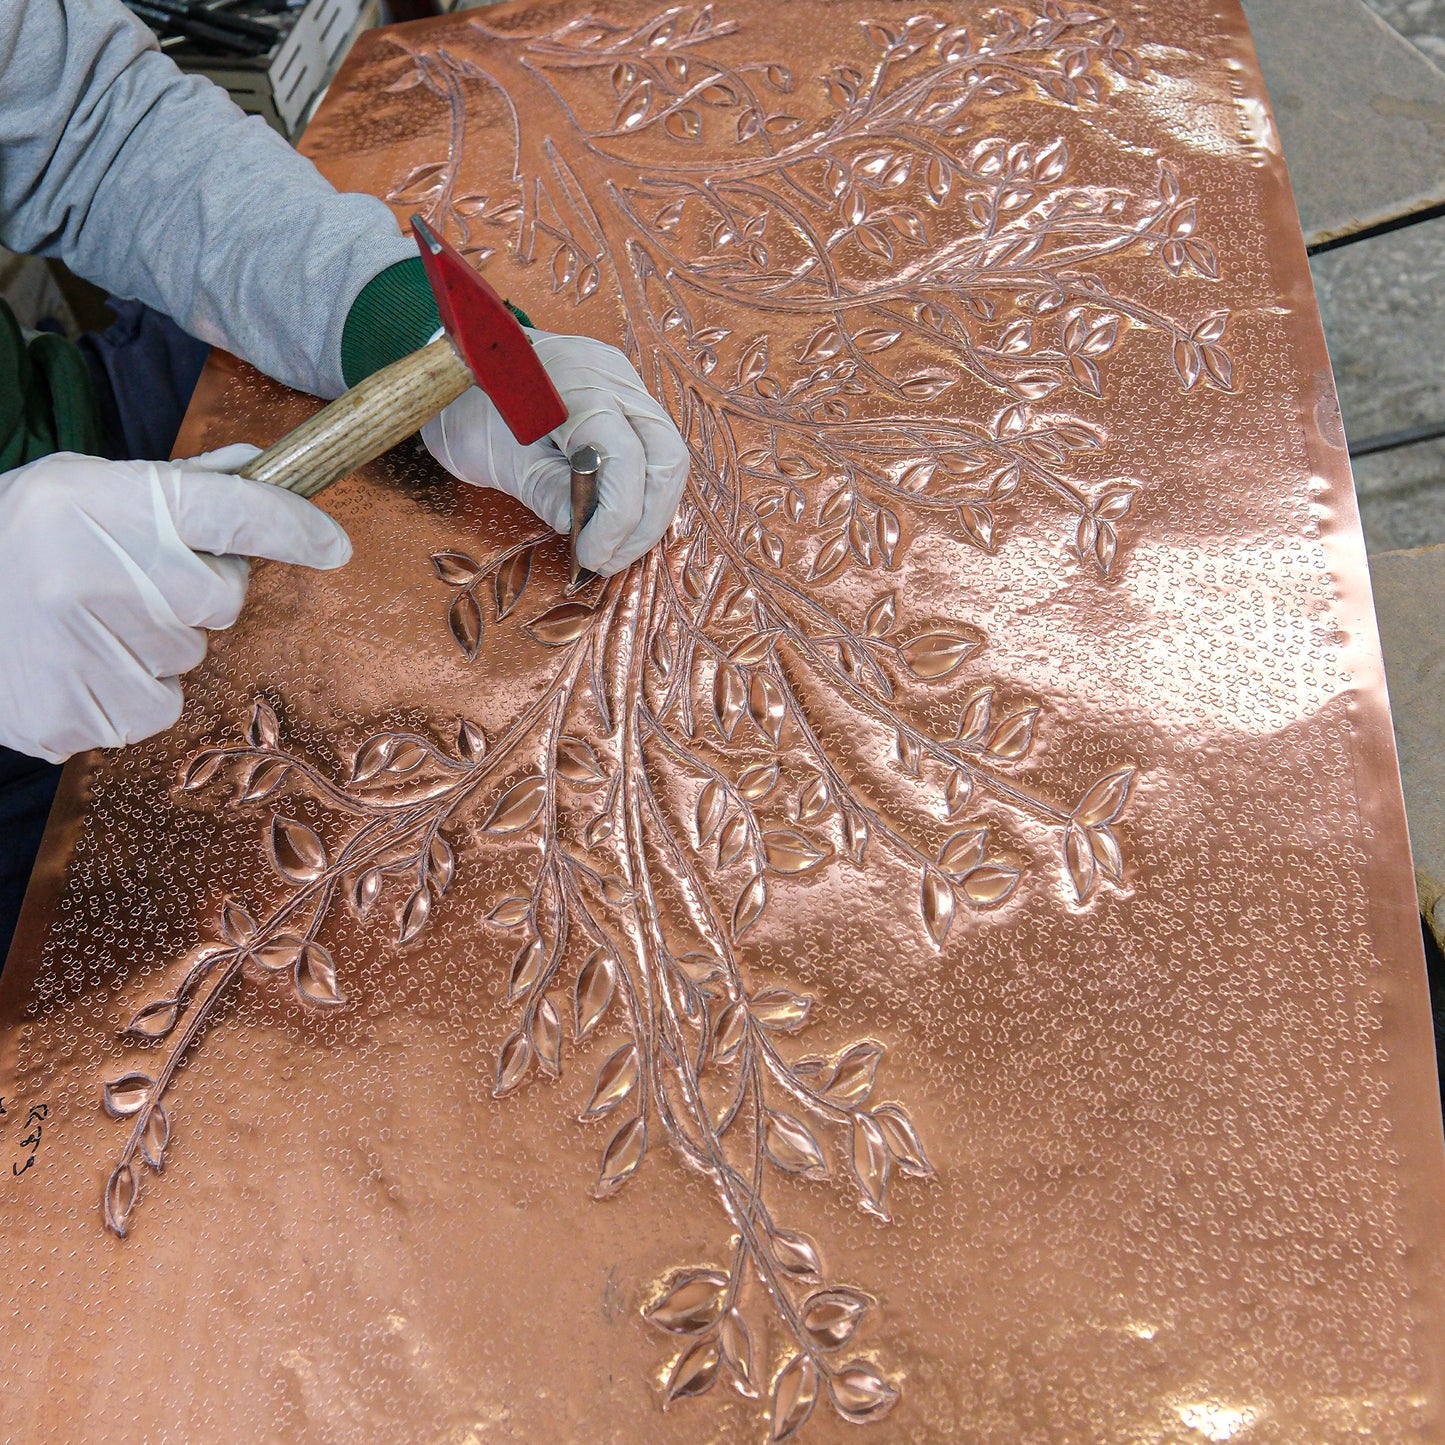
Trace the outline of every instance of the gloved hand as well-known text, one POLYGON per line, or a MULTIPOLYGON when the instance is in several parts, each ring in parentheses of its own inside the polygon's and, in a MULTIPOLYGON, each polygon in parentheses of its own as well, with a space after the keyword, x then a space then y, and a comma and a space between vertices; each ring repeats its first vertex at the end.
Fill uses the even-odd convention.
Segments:
POLYGON ((78 751, 133 742, 174 725, 183 706, 179 676, 198 665, 207 652, 204 628, 228 628, 240 613, 249 570, 240 553, 326 569, 341 566, 351 555, 350 541, 339 525, 313 504, 276 487, 226 474, 256 456, 256 448, 238 444, 179 463, 115 462, 69 453, 55 454, 0 476, 0 744, 55 763, 78 751))
POLYGON ((570 413, 566 422, 541 441, 525 447, 519 445, 486 394, 474 386, 422 428, 421 435, 433 457, 458 479, 507 492, 561 533, 571 530, 570 471, 567 456, 586 443, 596 447, 601 457, 597 509, 578 541, 578 559, 584 567, 607 576, 628 566, 661 539, 675 513, 688 472, 688 451, 676 427, 620 350, 592 338, 532 331, 528 334, 570 413))

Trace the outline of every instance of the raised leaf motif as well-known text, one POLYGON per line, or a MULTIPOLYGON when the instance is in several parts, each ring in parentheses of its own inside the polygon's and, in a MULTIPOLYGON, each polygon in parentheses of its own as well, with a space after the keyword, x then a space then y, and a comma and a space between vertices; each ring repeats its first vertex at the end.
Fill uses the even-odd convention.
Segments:
POLYGON ((829 1376, 829 1390, 834 1408, 841 1417, 853 1423, 869 1423, 883 1417, 898 1400, 897 1388, 885 1380, 871 1362, 856 1359, 829 1376))
POLYGON ((558 1011, 550 998, 543 997, 538 1005, 532 1021, 532 1045, 540 1067, 548 1076, 556 1076, 559 1071, 562 1028, 558 1011))
POLYGON ((757 1398, 759 1389, 754 1363, 754 1354, 751 1335, 741 1313, 735 1308, 728 1311, 722 1322, 719 1332, 719 1342, 723 1358, 731 1373, 735 1387, 746 1398, 757 1398))
POLYGON ((811 1342, 818 1348, 825 1351, 836 1350, 847 1344, 855 1332, 860 1320, 872 1302, 868 1296, 855 1289, 844 1287, 816 1291, 805 1299, 800 1312, 804 1328, 811 1342))
POLYGON ((667 1292, 644 1311, 645 1317, 653 1324, 672 1333, 685 1334, 699 1334, 710 1330, 722 1316, 729 1280, 726 1274, 712 1270, 691 1270, 676 1276, 667 1292))
POLYGON ((883 1218, 888 1218, 885 1202, 891 1159, 881 1126, 867 1113, 859 1112, 852 1117, 852 1144, 850 1160, 853 1173, 861 1189, 865 1208, 883 1218))
POLYGON ((139 1112, 151 1098, 156 1082, 149 1076, 140 1072, 129 1072, 103 1086, 102 1101, 105 1112, 114 1118, 122 1118, 139 1112))
POLYGON ((922 898, 921 905, 924 922, 935 944, 942 946, 946 940, 954 919, 955 903, 952 887, 947 878, 935 868, 925 868, 922 879, 922 898))
POLYGON ((495 1085, 493 1090, 494 1096, 501 1097, 511 1092, 522 1083, 533 1062, 533 1053, 531 1045, 524 1030, 518 1030, 507 1038, 499 1051, 495 1085))
POLYGON ((462 591, 454 598, 449 609, 448 622, 453 638, 465 657, 470 661, 477 657, 483 638, 483 620, 480 606, 471 591, 462 591))
POLYGON ((680 1399, 696 1397, 711 1389, 717 1378, 720 1358, 719 1346, 713 1338, 696 1341, 678 1357, 669 1373, 664 1389, 664 1409, 680 1399))
POLYGON ((768 1111, 764 1125, 764 1147, 770 1160, 784 1171, 812 1179, 824 1179, 828 1177, 828 1168, 817 1141, 809 1129, 794 1116, 778 1111, 768 1111))
POLYGON ((932 680, 947 676, 958 668, 976 649, 976 644, 959 635, 939 632, 921 635, 900 647, 900 657, 917 677, 932 680))
POLYGON ((328 861, 326 851, 315 831, 297 820, 274 814, 269 835, 270 853, 272 864, 283 879, 300 884, 313 881, 325 871, 328 861))
POLYGON ((840 1056, 831 1078, 825 1086, 825 1092, 829 1098, 843 1105, 857 1105, 865 1102, 873 1090, 879 1065, 884 1055, 884 1047, 872 1041, 866 1041, 850 1047, 840 1056))
POLYGON ((475 559, 460 553, 443 551, 432 555, 431 560, 438 579, 450 585, 466 586, 475 581, 481 569, 475 559))
POLYGON ((763 838, 764 852, 769 868, 778 873, 791 874, 809 870, 825 860, 828 854, 818 848, 805 836, 793 829, 778 829, 767 832, 763 838))
POLYGON ((779 1373, 773 1388, 772 1421, 770 1438, 773 1443, 791 1439, 807 1421, 816 1403, 818 1382, 817 1368, 809 1356, 800 1353, 791 1357, 779 1373))
POLYGON ((420 933, 429 919, 432 903, 432 895, 430 889, 422 885, 412 893, 403 907, 399 927, 398 942, 402 944, 408 943, 420 933))
POLYGON ((775 1032, 792 1034, 799 1031, 805 1026, 813 1001, 810 996, 798 994, 785 988, 775 987, 761 990, 753 996, 747 1008, 755 1022, 775 1032))
POLYGON ((310 942, 303 947, 295 965, 295 979, 298 992, 306 1003, 322 1006, 340 1006, 346 1002, 339 990, 334 961, 329 951, 318 943, 310 942))
POLYGON ((573 642, 586 631, 593 618, 593 608, 577 602, 565 602, 546 611, 527 625, 526 630, 537 641, 549 646, 562 646, 573 642))
POLYGON ((483 826, 486 831, 496 834, 504 834, 520 831, 534 822, 540 812, 546 797, 546 780, 538 774, 523 779, 504 792, 487 816, 483 826))
POLYGON ((622 1125, 609 1143, 603 1155, 598 1179, 592 1190, 594 1197, 606 1198, 616 1193, 636 1171, 644 1157, 647 1141, 646 1123, 640 1115, 622 1125))
POLYGON ((611 1003, 616 989, 616 962, 606 950, 598 949, 589 956, 578 973, 575 990, 575 1036, 579 1043, 586 1039, 598 1025, 611 1003))
POLYGON ((494 580, 495 601, 498 619, 505 619, 513 610, 525 591, 530 577, 533 555, 532 548, 526 548, 508 557, 498 568, 494 580))
POLYGON ((639 1069, 636 1046, 629 1044, 616 1050, 601 1066, 588 1105, 580 1117, 584 1122, 605 1116, 631 1094, 638 1081, 639 1069))

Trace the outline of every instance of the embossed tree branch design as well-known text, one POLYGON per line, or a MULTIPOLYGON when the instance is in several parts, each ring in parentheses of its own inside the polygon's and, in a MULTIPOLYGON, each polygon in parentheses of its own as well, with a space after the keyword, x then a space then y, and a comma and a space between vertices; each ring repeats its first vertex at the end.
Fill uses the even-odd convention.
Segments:
POLYGON ((349 758, 321 763, 288 745, 279 708, 258 700, 243 741, 198 752, 181 781, 191 795, 221 788, 263 815, 263 850, 281 890, 267 905, 234 898, 176 990, 139 1010, 127 1032, 163 1047, 160 1068, 130 1071, 105 1086, 104 1107, 132 1126, 105 1193, 109 1227, 127 1232, 144 1165, 160 1170, 169 1136, 167 1089, 221 999, 244 980, 281 977, 307 1008, 345 1003, 325 931, 340 907, 377 927, 389 915, 398 947, 418 940, 464 866, 448 835, 463 816, 492 836, 537 841, 535 872, 490 905, 486 924, 515 940, 504 990, 515 1021, 497 1049, 495 1095, 561 1076, 567 1052, 587 1063, 579 1115, 604 1127, 594 1194, 619 1194, 659 1142, 709 1179, 733 1233, 726 1251, 658 1280, 644 1314, 674 1342, 662 1389, 666 1406, 730 1382, 747 1397, 767 1397, 774 1441, 801 1430, 821 1397, 849 1422, 881 1419, 902 1384, 858 1344, 876 1303, 861 1287, 830 1278, 819 1242, 774 1212, 778 1174, 841 1188, 885 1222, 899 1181, 933 1174, 907 1107, 878 1095, 885 1046, 866 1036, 824 1056, 795 1045, 824 1005, 747 962, 752 929, 811 876, 832 869, 905 869, 916 888, 921 936, 943 949, 964 911, 1004 908, 1030 865, 1056 868, 1077 908, 1126 878, 1119 831, 1136 775, 1119 765, 1062 800, 1030 786, 1020 765, 1036 746, 1041 703, 971 679, 987 639, 957 619, 920 614, 891 578, 920 529, 943 526, 985 552, 999 544, 1001 507, 1028 485, 1070 510, 1074 551, 1105 579, 1116 570, 1135 483, 1081 481, 1078 463, 1107 445, 1098 427, 1058 406, 1065 393, 1104 394, 1109 357, 1136 332, 1183 389, 1232 385, 1221 311, 1184 323, 1134 300, 1110 279, 1110 259, 1128 254, 1207 282, 1217 266, 1177 175, 1161 167, 1144 197, 1073 182, 1063 140, 1033 147, 987 133, 999 101, 1019 93, 1087 107, 1139 74, 1120 27, 1092 8, 1046 4, 1040 13, 1001 9, 980 29, 924 16, 868 27, 872 68, 835 67, 806 104, 782 64, 730 62, 714 47, 736 28, 707 8, 672 7, 632 30, 588 19, 530 37, 488 31, 488 70, 443 48, 414 52, 392 89, 421 87, 449 107, 449 155, 401 180, 389 199, 428 212, 477 257, 505 230, 580 304, 614 285, 626 307, 629 349, 668 401, 694 453, 693 481, 669 543, 626 574, 573 599, 535 598, 536 536, 487 559, 446 551, 431 558, 462 661, 478 659, 490 632, 520 629, 551 661, 544 690, 495 738, 465 719, 437 732, 377 732, 349 758), (545 85, 577 130, 566 152, 518 127, 519 188, 498 198, 465 190, 467 87, 487 83, 506 97, 524 83, 545 85), (624 145, 642 130, 667 135, 677 161, 629 169, 624 145), (849 570, 877 577, 873 600, 855 616, 830 589, 849 570), (768 332, 768 312, 806 317, 806 342, 784 357, 768 332), (937 398, 963 385, 992 400, 977 417, 938 414, 937 398), (768 1311, 782 1352, 766 1360, 756 1321, 768 1311), (304 797, 330 821, 313 827, 288 800, 304 797), (951 241, 937 244, 929 217, 948 211, 951 241), (848 718, 849 746, 823 713, 848 718))

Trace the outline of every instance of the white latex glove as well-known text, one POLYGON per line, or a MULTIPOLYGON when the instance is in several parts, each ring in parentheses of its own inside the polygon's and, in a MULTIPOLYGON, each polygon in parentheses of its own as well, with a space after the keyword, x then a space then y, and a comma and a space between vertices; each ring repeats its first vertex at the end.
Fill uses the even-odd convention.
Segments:
POLYGON ((688 451, 676 427, 621 351, 593 338, 528 331, 537 353, 568 408, 568 420, 540 442, 519 446, 489 398, 474 386, 421 429, 421 435, 433 457, 458 479, 503 491, 521 502, 559 532, 568 533, 571 524, 570 471, 567 456, 589 442, 601 455, 597 509, 578 541, 578 559, 584 567, 607 576, 628 566, 660 540, 674 516, 688 472, 688 451))
POLYGON ((347 562, 352 549, 344 530, 319 508, 277 487, 226 474, 255 457, 257 448, 238 444, 180 463, 116 462, 70 453, 57 453, 0 476, 0 744, 54 763, 87 748, 121 746, 174 725, 183 706, 179 676, 198 665, 207 651, 205 628, 228 628, 240 613, 249 571, 241 554, 329 569, 347 562))

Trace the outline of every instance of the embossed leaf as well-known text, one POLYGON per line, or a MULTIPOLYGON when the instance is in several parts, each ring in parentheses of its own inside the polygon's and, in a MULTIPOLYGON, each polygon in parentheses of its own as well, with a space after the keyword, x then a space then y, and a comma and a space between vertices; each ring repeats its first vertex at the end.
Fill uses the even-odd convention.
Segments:
POLYGON ((223 906, 221 922, 222 931, 230 942, 238 947, 243 947, 251 942, 257 931, 256 920, 243 908, 228 899, 223 906))
POLYGON ((763 834, 763 844, 768 866, 776 872, 788 874, 803 872, 814 867, 829 856, 801 834, 791 829, 778 829, 763 834))
POLYGON ((853 338, 855 346, 866 352, 876 352, 885 350, 897 342, 902 334, 898 331, 880 328, 874 328, 859 332, 853 338))
POLYGON ((140 1139, 141 1154, 148 1166, 158 1172, 163 1171, 165 1151, 169 1143, 170 1129, 168 1118, 163 1107, 158 1103, 150 1112, 142 1129, 140 1139))
POLYGON ((485 735, 479 727, 467 720, 463 719, 459 721, 457 736, 457 750, 460 758, 473 762, 480 761, 485 753, 486 746, 485 735))
POLYGON ((805 785, 799 796, 798 815, 800 821, 812 821, 821 815, 826 809, 830 800, 828 785, 823 777, 816 777, 805 785))
POLYGON ((1107 774, 1091 786, 1074 809, 1073 818, 1086 826, 1117 821, 1129 800, 1135 776, 1134 768, 1123 768, 1107 774))
POLYGON ((304 946, 296 963, 294 978, 300 995, 307 1003, 328 1007, 344 1005, 345 1000, 338 987, 334 961, 329 951, 321 945, 312 941, 304 946))
POLYGON ((245 802, 259 801, 269 796, 278 790, 290 773, 290 765, 278 760, 272 759, 260 763, 251 773, 240 795, 240 801, 245 802))
POLYGON ((782 1368, 774 1385, 770 1439, 774 1443, 791 1439, 808 1420, 816 1403, 818 1380, 817 1368, 806 1354, 795 1354, 782 1368))
POLYGON ((780 1169, 812 1179, 827 1179, 828 1168, 817 1141, 807 1127, 794 1116, 779 1111, 767 1110, 764 1127, 764 1147, 768 1156, 780 1169))
POLYGON ((1107 825, 1100 824, 1090 828, 1087 833, 1097 866, 1111 882, 1120 883, 1123 879, 1123 863, 1122 854, 1116 837, 1107 825))
POLYGON ((534 938, 522 946, 515 957, 509 975, 507 999, 512 1002, 530 989, 540 976, 545 956, 545 950, 541 940, 534 938))
POLYGON ((900 383, 899 389, 904 396, 916 401, 925 401, 934 399, 954 384, 954 378, 944 373, 922 373, 900 383))
POLYGON ((892 629, 896 623, 896 593, 890 592, 872 605, 865 619, 865 630, 868 637, 876 639, 885 637, 892 629))
POLYGON ((248 737, 253 746, 269 749, 276 747, 279 739, 279 719, 273 707, 263 699, 258 699, 254 705, 252 716, 248 730, 248 737))
POLYGON ((533 549, 528 547, 510 556, 498 567, 494 582, 495 601, 499 620, 508 616, 522 596, 529 581, 533 557, 533 549))
POLYGON ((924 870, 922 880, 922 898, 921 905, 924 922, 934 942, 941 947, 945 941, 953 922, 955 903, 952 888, 947 878, 936 869, 929 867, 924 870))
POLYGON ((821 1274, 821 1264, 816 1246, 810 1237, 801 1233, 775 1229, 770 1236, 774 1261, 779 1269, 795 1280, 807 1283, 817 1283, 821 1274))
MULTIPOLYGON (((702 124, 700 113, 695 109, 689 107, 674 111, 668 115, 663 126, 669 134, 677 139, 689 141, 700 141, 702 124)), ((726 103, 721 98, 710 103, 726 103)), ((711 90, 720 90, 720 87, 710 87, 711 90)))
POLYGON ((807 341, 799 358, 800 362, 807 363, 828 360, 836 356, 842 351, 844 343, 838 327, 830 323, 818 329, 807 341))
POLYGON ((736 1056, 746 1036, 748 1016, 745 1000, 736 1000, 726 1006, 718 1016, 713 1036, 712 1061, 720 1065, 731 1062, 736 1056))
POLYGON ((747 684, 747 713, 759 731, 771 743, 776 744, 782 736, 785 707, 782 690, 766 672, 754 672, 747 684))
POLYGON ((676 1277, 667 1292, 644 1312, 645 1318, 658 1327, 678 1334, 697 1334, 709 1330, 722 1316, 729 1279, 726 1274, 713 1270, 690 1270, 676 1277))
POLYGON ((735 939, 742 937, 762 913, 767 901, 766 885, 762 873, 756 873, 744 887, 735 902, 732 915, 732 934, 735 939))
POLYGON ((1028 708, 1012 715, 999 724, 987 741, 987 751, 998 758, 1015 759, 1026 755, 1032 743, 1034 727, 1038 712, 1038 708, 1028 708))
POLYGON ((452 636, 465 657, 470 661, 475 659, 478 654, 483 636, 483 620, 480 606, 472 593, 463 591, 455 597, 449 609, 448 622, 452 636))
POLYGON ((754 1354, 750 1332, 739 1311, 735 1308, 728 1311, 719 1331, 719 1341, 724 1359, 732 1374, 735 1387, 746 1398, 752 1399, 757 1397, 759 1389, 754 1367, 754 1354))
POLYGON ((444 894, 449 887, 454 875, 455 863, 454 855, 450 845, 444 838, 437 836, 432 839, 428 849, 429 876, 433 887, 440 893, 444 894))
POLYGON ((378 898, 384 883, 384 874, 382 868, 374 867, 364 871, 355 881, 352 891, 352 904, 359 917, 364 918, 368 915, 378 898))
POLYGON ((219 750, 209 749, 197 755, 188 766, 182 780, 181 787, 183 791, 197 791, 214 777, 224 759, 224 753, 219 750))
POLYGON ((823 544, 813 562, 809 574, 810 580, 816 580, 834 572, 849 554, 850 549, 846 531, 823 544))
POLYGON ((122 1162, 116 1166, 108 1180, 104 1198, 106 1222, 112 1231, 122 1238, 126 1237, 128 1221, 137 1197, 138 1186, 134 1168, 129 1162, 122 1162))
POLYGON ((532 1043, 540 1066, 547 1075, 555 1077, 559 1073, 562 1029, 558 1011, 550 998, 543 997, 534 1014, 531 1026, 532 1043))
POLYGON ((828 1351, 840 1348, 851 1339, 863 1315, 873 1301, 860 1291, 849 1287, 839 1287, 814 1292, 804 1300, 800 1313, 804 1329, 812 1343, 820 1349, 828 1351))
POLYGON ((774 762, 752 765, 743 771, 738 777, 738 788, 742 795, 750 801, 756 801, 766 796, 775 787, 780 775, 779 765, 774 762))
POLYGON ((748 833, 746 820, 743 815, 738 814, 728 820, 720 831, 718 845, 718 866, 726 868, 740 857, 747 843, 748 833))
POLYGON ((413 739, 398 738, 394 749, 385 764, 384 771, 399 775, 414 771, 429 756, 427 748, 413 739))
POLYGON ((945 805, 949 819, 954 818, 967 807, 972 798, 973 786, 971 777, 961 769, 956 769, 950 774, 945 787, 945 805))
POLYGON ((325 849, 319 837, 311 828, 297 820, 273 815, 269 839, 270 859, 277 872, 288 881, 299 884, 313 881, 325 871, 328 861, 325 849))
POLYGON ((919 775, 921 756, 920 743, 913 737, 900 728, 895 732, 894 747, 895 755, 900 768, 905 774, 915 777, 919 775))
POLYGON ((501 1097, 514 1090, 525 1078, 533 1059, 532 1047, 524 1031, 519 1030, 508 1037, 499 1051, 494 1096, 501 1097))
POLYGON ((608 1057, 599 1070, 589 1102, 580 1119, 585 1122, 605 1116, 632 1092, 639 1078, 639 1062, 635 1045, 629 1044, 620 1048, 608 1057))
POLYGON ((429 888, 423 886, 416 889, 403 907, 399 926, 398 939, 399 943, 404 944, 415 938, 425 926, 431 910, 432 896, 429 888))
POLYGON ((843 833, 845 847, 850 857, 858 864, 863 863, 870 834, 867 821, 862 814, 846 812, 843 815, 843 833))
POLYGON ((673 1364, 664 1387, 664 1410, 676 1400, 699 1396, 711 1389, 717 1379, 720 1357, 717 1340, 709 1338, 697 1341, 681 1354, 673 1364))
POLYGON ((540 813, 546 796, 546 781, 541 775, 532 775, 521 780, 506 791, 497 802, 483 824, 485 831, 496 834, 516 832, 528 827, 540 813))
POLYGON ((569 735, 563 735, 558 742, 556 756, 556 769, 560 775, 572 782, 581 785, 599 785, 604 779, 596 753, 585 740, 569 735))
POLYGON ((729 665, 719 664, 714 683, 714 713, 719 729, 726 738, 731 739, 742 716, 746 702, 746 693, 741 675, 737 669, 729 665))
POLYGON ((175 1026, 180 1016, 183 1002, 177 998, 169 998, 153 1002, 145 1006, 133 1016, 123 1031, 126 1035, 153 1040, 166 1037, 175 1026))
POLYGON ((972 869, 964 878, 962 884, 965 895, 976 905, 985 906, 1001 902, 1011 895, 1018 884, 1021 875, 1018 869, 1002 865, 985 865, 972 869))
POLYGON ((798 1032, 805 1026, 813 1000, 811 996, 801 995, 779 986, 758 991, 750 1001, 749 1012, 756 1023, 775 1032, 791 1034, 798 1032))
POLYGON ((696 826, 698 847, 705 846, 716 831, 726 811, 727 797, 722 785, 717 780, 709 780, 700 792, 696 808, 696 826))
POLYGON ((589 1036, 604 1016, 613 999, 616 983, 616 964, 609 952, 599 948, 591 954, 580 969, 576 981, 574 1003, 574 1027, 576 1040, 580 1042, 589 1036))
POLYGON ((872 1041, 866 1041, 849 1047, 840 1057, 832 1077, 825 1089, 827 1096, 836 1102, 847 1105, 862 1104, 871 1093, 875 1083, 877 1070, 885 1051, 882 1045, 872 1041))
POLYGON ((352 783, 366 781, 381 771, 389 759, 397 741, 392 734, 380 734, 367 739, 358 749, 353 760, 352 783))
POLYGON ((591 1192, 595 1198, 605 1198, 615 1194, 636 1171, 644 1157, 647 1141, 646 1125, 642 1116, 636 1116, 623 1125, 609 1143, 603 1155, 598 1179, 591 1192))
POLYGON ((295 966, 307 941, 300 935, 289 932, 277 934, 253 947, 249 955, 264 969, 271 971, 291 970, 295 966))
POLYGON ((890 1156, 881 1126, 867 1113, 861 1112, 853 1115, 853 1129, 850 1161, 852 1169, 862 1191, 865 1209, 887 1220, 886 1191, 891 1162, 890 1156))
POLYGON ((594 614, 592 607, 577 602, 566 602, 549 609, 527 625, 526 631, 538 641, 550 646, 560 646, 573 642, 585 632, 594 614))
POLYGON ((487 916, 489 920, 503 927, 513 927, 524 921, 530 914, 530 899, 519 895, 505 898, 495 906, 487 916))
POLYGON ((871 1363, 857 1359, 833 1373, 828 1383, 834 1408, 842 1418, 852 1423, 867 1423, 882 1418, 898 1400, 898 1390, 883 1378, 871 1363))
POLYGON ((729 655, 731 661, 740 666, 750 666, 762 661, 768 654, 773 644, 774 634, 770 632, 759 632, 746 637, 733 648, 729 655))
POLYGON ((1095 862, 1093 851, 1090 845, 1087 829, 1075 822, 1070 822, 1064 831, 1064 853, 1072 884, 1077 898, 1082 901, 1090 895, 1094 886, 1095 862))
POLYGON ((461 553, 444 551, 432 555, 431 560, 438 578, 449 585, 465 586, 474 581, 480 569, 479 564, 473 558, 461 553))
POLYGON ((120 1119, 137 1113, 145 1106, 155 1085, 151 1077, 141 1072, 128 1072, 114 1080, 104 1084, 102 1097, 104 1111, 113 1118, 120 1119))
POLYGON ((739 361, 738 382, 739 386, 745 386, 755 381, 766 372, 769 359, 769 344, 767 336, 760 336, 746 348, 739 361))
POLYGON ((938 862, 943 871, 954 876, 966 873, 975 868, 982 862, 987 840, 987 828, 975 828, 955 833, 945 844, 939 854, 938 862))
POLYGON ((993 551, 996 520, 992 509, 981 502, 961 501, 956 510, 959 521, 969 542, 986 552, 993 551))
POLYGON ((615 127, 620 130, 633 130, 639 127, 644 119, 650 106, 652 93, 650 81, 643 81, 622 104, 615 120, 615 127))
POLYGON ((958 668, 976 649, 976 644, 959 635, 942 632, 925 634, 903 645, 900 649, 900 656, 912 672, 920 678, 931 680, 946 676, 958 668))
POLYGON ((893 1160, 904 1173, 919 1177, 929 1177, 934 1171, 924 1152, 913 1125, 905 1110, 897 1104, 883 1104, 872 1110, 872 1118, 882 1131, 893 1160))
POLYGON ((598 815, 589 822, 584 834, 584 840, 587 848, 592 849, 597 847, 613 834, 614 828, 614 821, 611 813, 603 813, 598 815))
POLYGON ((673 650, 670 640, 664 632, 658 631, 653 637, 649 650, 650 657, 661 681, 666 681, 671 672, 673 664, 673 650))

